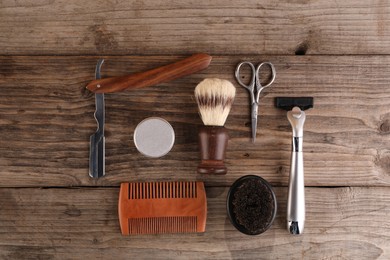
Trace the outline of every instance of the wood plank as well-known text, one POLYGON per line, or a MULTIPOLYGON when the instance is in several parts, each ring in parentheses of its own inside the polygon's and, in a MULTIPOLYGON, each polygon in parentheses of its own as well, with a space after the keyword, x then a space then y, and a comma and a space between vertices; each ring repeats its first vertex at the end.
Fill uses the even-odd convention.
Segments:
POLYGON ((249 236, 239 233, 230 223, 226 215, 225 203, 227 188, 207 187, 208 203, 208 216, 206 232, 202 234, 149 235, 126 237, 121 236, 117 216, 118 188, 42 189, 28 188, 16 189, 0 188, 0 257, 6 259, 24 259, 28 258, 51 259, 127 259, 131 256, 140 259, 148 258, 163 259, 213 259, 217 258, 230 259, 246 258, 259 259, 333 259, 337 258, 350 259, 388 259, 390 252, 390 221, 388 217, 390 213, 390 187, 367 188, 363 187, 347 188, 307 188, 307 219, 304 234, 300 236, 292 236, 285 230, 285 206, 286 188, 275 188, 278 201, 278 212, 275 222, 268 231, 258 236, 249 236))
POLYGON ((205 0, 193 1, 142 1, 138 0, 120 1, 80 1, 76 0, 64 1, 41 0, 37 1, 21 1, 3 0, 0 4, 0 55, 7 55, 132 55, 141 54, 158 55, 185 54, 202 51, 214 54, 277 54, 281 55, 308 54, 389 54, 390 38, 390 2, 382 0, 354 1, 356 0, 334 1, 321 0, 317 1, 300 0, 294 1, 281 0, 260 2, 255 0, 227 1, 209 1, 205 0))
MULTIPOLYGON (((388 186, 390 182, 390 87, 390 56, 337 56, 333 57, 319 56, 314 57, 276 56, 258 58, 252 57, 216 56, 207 70, 181 79, 149 88, 106 95, 106 176, 96 181, 88 177, 89 136, 97 129, 93 115, 95 98, 84 91, 84 85, 93 78, 96 57, 28 57, 2 56, 0 60, 0 136, 0 186, 67 186, 92 185, 115 186, 124 181, 157 180, 203 180, 215 185, 227 185, 242 175, 249 174, 259 174, 275 185, 286 186, 288 181, 291 131, 284 112, 273 107, 274 96, 313 96, 315 100, 314 109, 308 110, 304 136, 305 180, 307 186, 388 186), (231 136, 227 152, 226 164, 229 172, 226 176, 206 176, 197 174, 196 170, 199 160, 197 141, 197 127, 202 125, 193 96, 194 87, 205 77, 218 77, 230 80, 237 86, 237 96, 226 125, 231 136), (235 65, 242 59, 256 61, 269 60, 275 64, 278 75, 273 86, 265 91, 261 99, 257 142, 252 144, 250 138, 250 118, 248 93, 236 84, 233 74, 235 65), (158 116, 167 119, 175 129, 176 143, 169 154, 159 159, 149 159, 138 153, 132 140, 134 129, 141 120, 151 116, 158 116)), ((114 76, 145 70, 177 60, 182 57, 152 56, 130 56, 126 57, 107 57, 103 69, 103 77, 114 76)))

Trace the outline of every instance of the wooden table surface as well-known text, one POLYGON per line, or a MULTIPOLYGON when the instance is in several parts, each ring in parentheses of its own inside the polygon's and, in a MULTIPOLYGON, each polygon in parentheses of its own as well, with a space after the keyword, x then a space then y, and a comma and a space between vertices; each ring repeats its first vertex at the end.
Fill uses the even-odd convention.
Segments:
POLYGON ((232 1, 150 1, 142 0, 116 1, 2 0, 0 7, 0 259, 9 259, 244 259, 390 259, 390 2, 381 0, 359 1, 355 0, 335 1, 318 0, 232 1), (119 183, 134 181, 171 181, 205 181, 208 203, 207 232, 194 234, 150 235, 123 237, 120 232, 117 211, 119 183), (214 56, 209 68, 199 73, 148 88, 106 95, 106 176, 95 181, 88 176, 89 136, 97 130, 94 118, 94 96, 85 90, 85 85, 93 79, 96 60, 102 56, 106 61, 102 69, 102 77, 110 77, 134 73, 170 63, 200 51, 214 56), (204 78, 215 77, 230 80, 237 88, 237 95, 226 125, 231 136, 226 156, 227 176, 208 176, 197 174, 196 170, 199 160, 197 141, 197 127, 202 125, 193 96, 194 87, 204 78), (308 110, 304 133, 304 147, 306 198, 306 224, 304 234, 292 237, 286 230, 286 201, 290 162, 291 130, 284 112, 273 107, 276 96, 314 96, 314 109, 308 110), (247 236, 238 232, 229 222, 225 207, 227 191, 235 180, 248 173, 262 176, 274 186, 278 202, 278 212, 274 223, 268 231, 258 236, 247 236), (276 66, 276 82, 261 96, 257 142, 252 144, 250 138, 250 114, 248 93, 236 83, 233 73, 237 63, 244 60, 255 62, 270 61, 276 66), (134 129, 141 120, 152 116, 163 117, 171 123, 176 132, 176 142, 170 153, 159 159, 146 158, 136 151, 133 140, 134 129))

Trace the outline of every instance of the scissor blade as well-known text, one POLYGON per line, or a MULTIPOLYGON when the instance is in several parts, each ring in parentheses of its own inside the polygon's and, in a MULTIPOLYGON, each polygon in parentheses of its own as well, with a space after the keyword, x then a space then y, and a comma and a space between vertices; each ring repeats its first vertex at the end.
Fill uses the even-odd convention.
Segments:
POLYGON ((253 118, 252 119, 252 143, 255 143, 256 139, 257 127, 257 117, 253 118))
MULTIPOLYGON (((89 175, 93 178, 97 178, 101 177, 105 175, 105 144, 104 129, 105 113, 104 94, 95 94, 95 101, 96 109, 94 115, 95 119, 97 123, 97 129, 95 133, 90 136, 90 146, 89 169, 89 175)), ((101 78, 100 73, 100 68, 104 61, 103 59, 100 59, 96 65, 95 78, 100 79, 101 78)))
POLYGON ((257 128, 258 116, 258 104, 256 103, 252 103, 251 108, 251 119, 252 137, 252 142, 255 143, 256 137, 257 128))

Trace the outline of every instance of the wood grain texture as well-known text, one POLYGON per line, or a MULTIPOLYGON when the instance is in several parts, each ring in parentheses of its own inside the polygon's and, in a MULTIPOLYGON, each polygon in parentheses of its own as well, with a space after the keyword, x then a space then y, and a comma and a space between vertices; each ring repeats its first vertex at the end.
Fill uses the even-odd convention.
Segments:
MULTIPOLYGON (((197 74, 149 88, 106 95, 106 177, 92 181, 88 175, 89 136, 96 131, 96 123, 93 117, 94 107, 94 97, 85 91, 85 86, 94 76, 95 57, 16 57, 2 56, 0 60, 0 135, 0 186, 117 186, 121 182, 131 181, 204 180, 210 185, 227 185, 244 174, 259 174, 275 185, 287 186, 290 162, 291 132, 285 112, 274 107, 274 96, 314 96, 314 109, 308 110, 304 131, 305 182, 307 186, 388 186, 390 182, 390 87, 390 58, 386 56, 271 56, 267 57, 241 56, 216 56, 208 69, 197 74), (193 95, 194 87, 205 77, 217 77, 231 80, 237 87, 236 99, 226 123, 230 137, 225 161, 228 171, 226 177, 200 175, 195 172, 199 162, 197 138, 198 127, 202 125, 193 95), (257 140, 255 144, 251 144, 249 101, 248 92, 236 84, 233 74, 236 64, 242 60, 257 62, 268 60, 276 66, 277 76, 274 85, 265 91, 261 98, 257 140), (175 130, 176 138, 175 145, 169 154, 159 159, 147 158, 138 153, 132 140, 134 129, 140 121, 149 116, 159 116, 169 121, 175 130)), ((123 57, 107 57, 102 69, 103 77, 118 76, 167 64, 180 58, 161 56, 127 56, 123 57)))
POLYGON ((305 0, 286 1, 282 0, 258 2, 254 0, 226 1, 222 0, 214 1, 201 0, 197 1, 142 1, 138 0, 118 1, 80 1, 76 0, 66 1, 47 0, 23 1, 3 0, 0 4, 0 55, 108 55, 161 54, 172 55, 205 52, 213 54, 306 54, 389 54, 388 47, 390 43, 389 19, 390 5, 389 1, 379 0, 357 1, 353 0, 337 1, 321 0, 317 1, 305 0))
POLYGON ((205 234, 146 235, 140 236, 121 236, 117 215, 117 204, 119 188, 73 189, 69 188, 61 189, 38 189, 34 188, 14 189, 0 188, 0 257, 4 259, 120 259, 138 258, 175 259, 325 259, 388 259, 390 252, 390 222, 389 217, 390 193, 389 187, 375 188, 307 188, 307 220, 304 236, 292 236, 285 230, 285 209, 287 192, 287 188, 277 188, 278 210, 276 220, 269 230, 258 236, 249 236, 241 234, 232 226, 227 218, 225 204, 227 189, 211 187, 206 188, 208 199, 208 216, 205 234))

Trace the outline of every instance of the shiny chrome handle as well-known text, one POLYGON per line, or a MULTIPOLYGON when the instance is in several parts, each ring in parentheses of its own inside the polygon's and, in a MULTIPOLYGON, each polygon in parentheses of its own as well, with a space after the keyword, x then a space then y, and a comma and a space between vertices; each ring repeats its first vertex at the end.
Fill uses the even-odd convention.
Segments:
POLYGON ((287 228, 290 233, 295 235, 303 233, 305 218, 305 203, 304 180, 304 175, 303 154, 302 150, 303 136, 303 126, 306 118, 305 113, 297 107, 287 113, 287 116, 293 130, 292 146, 291 165, 287 206, 287 228))

